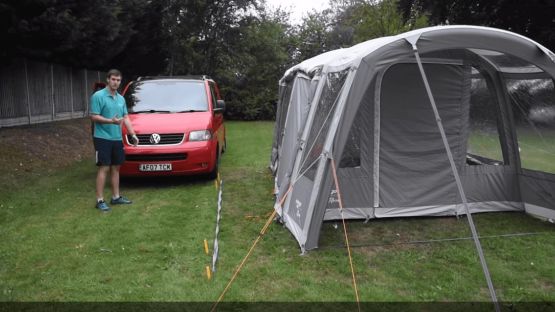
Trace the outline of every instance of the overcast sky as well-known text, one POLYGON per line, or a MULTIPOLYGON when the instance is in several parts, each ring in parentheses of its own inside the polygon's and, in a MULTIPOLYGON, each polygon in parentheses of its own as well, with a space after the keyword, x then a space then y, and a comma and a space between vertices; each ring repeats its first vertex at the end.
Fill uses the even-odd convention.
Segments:
POLYGON ((273 9, 274 9, 280 6, 286 10, 291 12, 291 19, 293 23, 299 23, 304 15, 314 9, 318 11, 322 11, 324 9, 329 7, 328 0, 266 0, 267 5, 273 9))

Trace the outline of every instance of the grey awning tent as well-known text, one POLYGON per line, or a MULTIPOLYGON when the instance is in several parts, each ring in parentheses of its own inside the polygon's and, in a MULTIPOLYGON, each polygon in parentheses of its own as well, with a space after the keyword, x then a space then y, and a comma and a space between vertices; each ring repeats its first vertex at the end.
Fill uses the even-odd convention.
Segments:
POLYGON ((350 219, 364 219, 411 216, 439 216, 463 214, 466 206, 470 212, 503 211, 522 211, 549 219, 555 219, 555 92, 553 80, 555 76, 555 55, 543 46, 525 37, 498 29, 470 26, 441 26, 421 29, 394 36, 375 39, 347 48, 328 52, 305 61, 287 70, 280 82, 279 101, 270 166, 275 175, 276 193, 276 209, 282 222, 293 234, 303 251, 317 248, 322 221, 340 219, 337 191, 332 175, 331 160, 337 165, 338 186, 342 196, 344 217, 350 219), (431 100, 435 102, 440 119, 435 117, 431 100), (468 202, 465 206, 459 195, 463 191, 468 202), (455 171, 460 178, 460 188, 456 185, 455 171))

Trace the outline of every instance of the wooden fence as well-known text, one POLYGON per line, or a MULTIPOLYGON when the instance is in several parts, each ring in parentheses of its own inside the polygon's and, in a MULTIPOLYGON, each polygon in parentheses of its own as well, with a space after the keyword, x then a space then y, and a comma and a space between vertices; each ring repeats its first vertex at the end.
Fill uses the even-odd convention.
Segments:
POLYGON ((105 72, 95 71, 84 69, 77 69, 60 65, 33 61, 25 59, 15 59, 11 64, 0 67, 0 127, 4 127, 83 117, 88 115, 90 97, 92 93, 93 84, 98 81, 105 81, 105 72))

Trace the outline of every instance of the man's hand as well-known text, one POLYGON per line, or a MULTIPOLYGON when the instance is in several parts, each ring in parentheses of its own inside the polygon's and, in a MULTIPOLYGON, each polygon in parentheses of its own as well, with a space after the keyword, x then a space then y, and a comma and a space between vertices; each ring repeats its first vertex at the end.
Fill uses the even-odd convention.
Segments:
POLYGON ((123 118, 119 118, 118 115, 115 115, 111 120, 113 124, 117 124, 117 125, 121 126, 122 122, 123 122, 123 118))
POLYGON ((139 142, 139 140, 136 134, 133 134, 132 136, 131 134, 132 144, 134 147, 138 146, 139 142))

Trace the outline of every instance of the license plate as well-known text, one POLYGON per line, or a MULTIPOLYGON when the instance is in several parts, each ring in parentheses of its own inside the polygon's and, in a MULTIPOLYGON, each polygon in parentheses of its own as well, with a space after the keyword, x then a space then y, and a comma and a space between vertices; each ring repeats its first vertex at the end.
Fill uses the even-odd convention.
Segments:
POLYGON ((172 165, 170 164, 140 164, 139 169, 141 171, 171 171, 172 169, 172 165))

